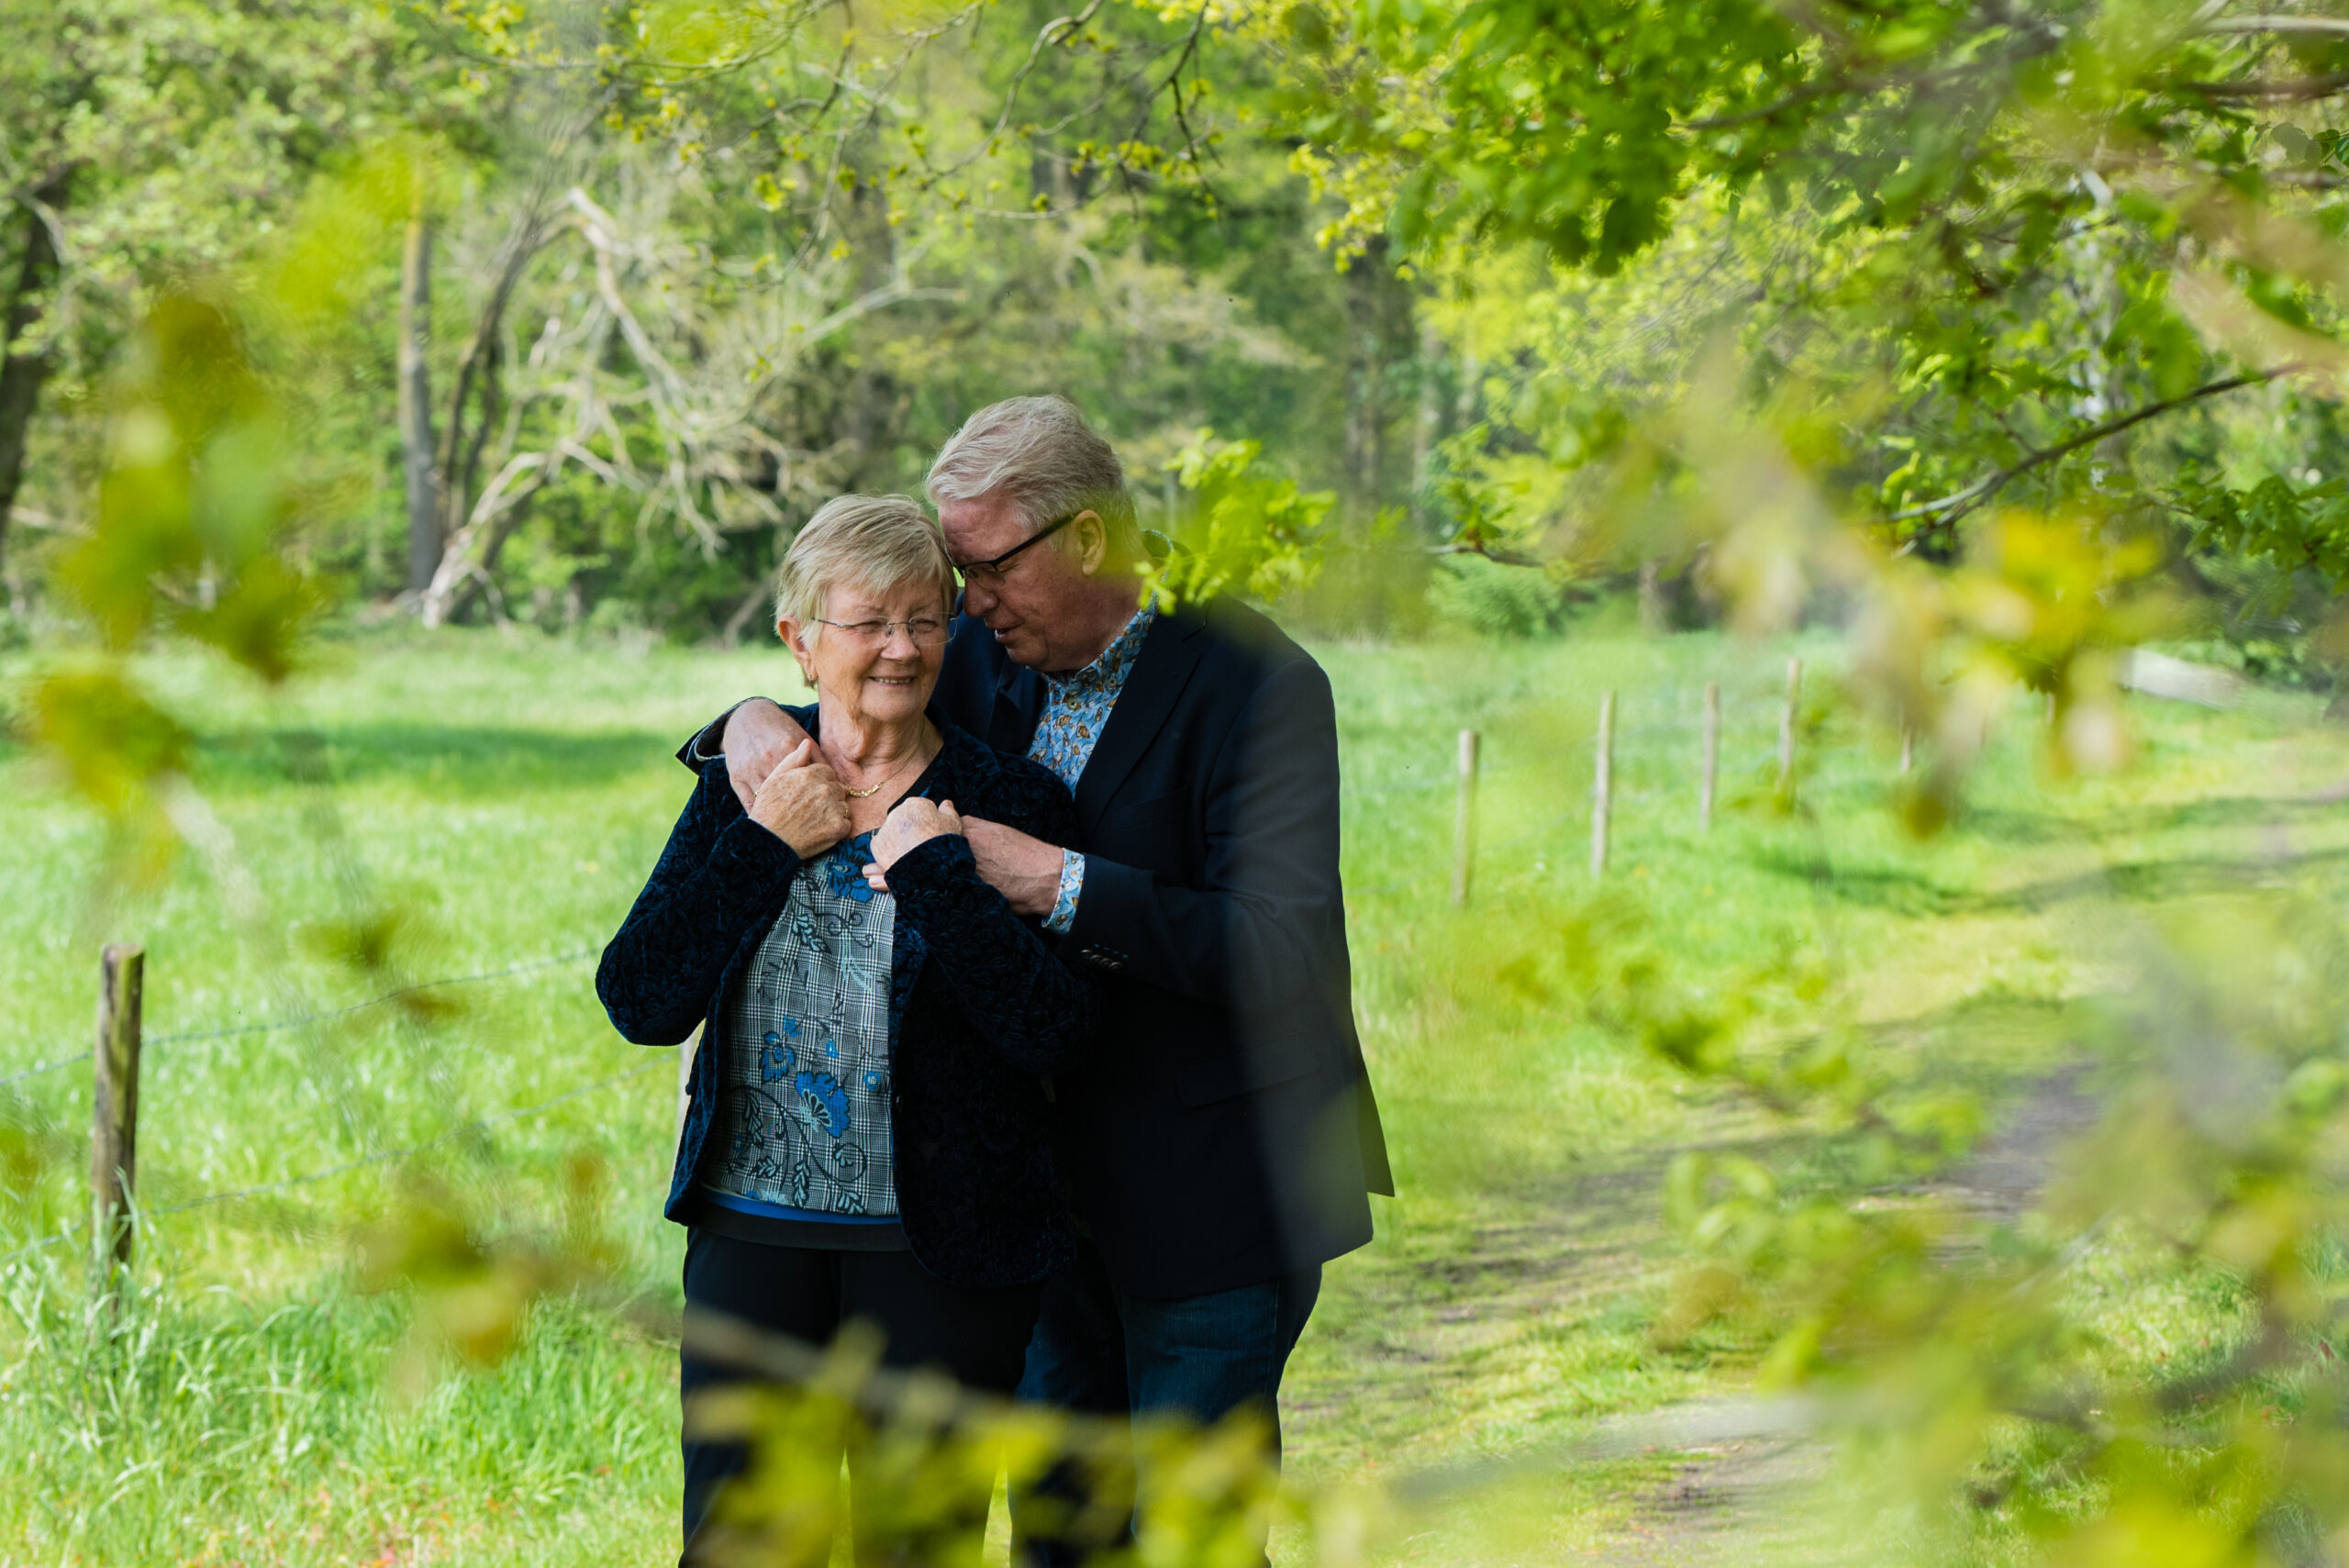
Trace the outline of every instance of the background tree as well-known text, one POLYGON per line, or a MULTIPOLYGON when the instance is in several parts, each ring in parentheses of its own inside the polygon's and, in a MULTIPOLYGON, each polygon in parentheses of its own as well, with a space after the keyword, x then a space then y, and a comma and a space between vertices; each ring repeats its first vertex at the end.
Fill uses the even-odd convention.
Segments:
POLYGON ((0 271, 9 337, 0 377, 0 547, 21 494, 28 452, 43 460, 37 516, 78 528, 94 459, 87 415, 127 334, 159 292, 231 265, 250 252, 322 167, 413 119, 430 118, 455 93, 455 67, 429 54, 395 12, 367 0, 307 0, 263 8, 83 0, 9 4, 0 17, 14 44, 0 65, 0 173, 10 211, 0 235, 0 271), (35 419, 45 395, 63 403, 63 417, 44 430, 35 419))
POLYGON ((1788 391, 1848 405, 1851 438, 1831 483, 1894 542, 1943 560, 1957 552, 1965 519, 1999 502, 2081 500, 2199 550, 2257 557, 2340 581, 2329 472, 2298 461, 2259 473, 2210 456, 2240 448, 2246 423, 2326 421, 2339 364, 2337 271, 2324 236, 2338 227, 2335 101, 2349 38, 2339 21, 2313 14, 2220 15, 2212 6, 1914 5, 1784 8, 1758 4, 1532 6, 1478 0, 1429 7, 1293 8, 1255 34, 1290 70, 1283 124, 1306 141, 1299 161, 1348 207, 1332 240, 1357 248, 1384 233, 1491 312, 1490 284, 1523 245, 1543 260, 1531 284, 1559 322, 1508 374, 1489 445, 1462 455, 1500 475, 1535 451, 1563 471, 1619 451, 1641 413, 1672 398, 1707 347, 1732 344, 1749 409, 1788 391), (1627 359, 1610 323, 1661 322, 1675 362, 1655 367, 1655 339, 1627 359))

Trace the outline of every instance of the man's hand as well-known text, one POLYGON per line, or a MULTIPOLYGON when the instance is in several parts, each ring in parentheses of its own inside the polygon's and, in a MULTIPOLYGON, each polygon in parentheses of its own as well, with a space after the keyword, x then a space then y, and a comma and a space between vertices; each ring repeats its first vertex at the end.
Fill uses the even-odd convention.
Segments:
POLYGON ((751 817, 787 843, 805 861, 848 838, 851 826, 844 788, 831 767, 822 760, 812 740, 803 740, 763 782, 754 794, 750 807, 751 817))
POLYGON ((1063 861, 1063 850, 1007 826, 979 817, 963 819, 980 876, 1002 893, 1014 910, 1025 916, 1041 917, 1050 915, 1057 896, 1063 861))
POLYGON ((747 810, 752 810, 761 787, 807 736, 804 728, 768 698, 752 698, 737 706, 727 719, 721 740, 730 783, 747 810))

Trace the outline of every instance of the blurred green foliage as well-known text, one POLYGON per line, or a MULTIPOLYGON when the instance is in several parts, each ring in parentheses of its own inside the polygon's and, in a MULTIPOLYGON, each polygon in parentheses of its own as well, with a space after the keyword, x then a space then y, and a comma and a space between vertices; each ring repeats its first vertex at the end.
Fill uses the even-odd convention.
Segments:
MULTIPOLYGON (((1480 630, 1553 630, 1566 582, 1673 573, 1709 618, 1771 635, 1828 612, 1850 632, 1837 695, 1785 721, 1804 747, 1864 745, 1856 714, 1922 742, 1922 766, 1879 797, 1920 834, 1957 821, 2016 693, 2034 695, 2051 776, 2115 771, 2132 760, 2120 661, 2146 639, 2207 624, 2288 648, 2343 581, 2337 406, 2344 29, 2320 17, 2079 0, 2030 13, 1926 0, 1793 11, 1751 0, 1534 6, 1519 0, 1222 11, 909 9, 874 19, 796 6, 284 6, 247 14, 75 0, 5 67, 12 276, 0 394, 0 485, 41 539, 9 556, 12 603, 42 625, 19 728, 160 884, 172 841, 193 845, 353 1140, 371 1071, 307 1006, 262 879, 195 782, 200 729, 141 658, 178 642, 253 684, 291 780, 324 783, 294 709, 323 623, 358 601, 447 618, 739 633, 799 517, 841 489, 903 486, 963 411, 1046 384, 1101 412, 1172 548, 1141 591, 1303 603, 1350 557, 1440 554, 1438 606, 1480 630)), ((1849 966, 1803 946, 1701 968, 1636 898, 1605 895, 1548 906, 1489 976, 1498 990, 1757 1107, 1835 1155, 1797 1170, 1752 1150, 1684 1150, 1662 1196, 1692 1259, 1653 1335, 1666 1350, 1724 1330, 1881 1457, 1874 1473, 1967 1555, 2003 1530, 2054 1562, 2300 1562, 2347 1529, 2338 1364, 2345 961, 2332 906, 2217 900, 2149 937, 2103 1049, 2109 1125, 2042 1213, 1987 1220, 1929 1184, 1987 1125, 1980 1098, 1870 1044, 1849 966), (2189 1366, 2149 1367, 2081 1307, 2091 1262, 2129 1292, 2201 1292, 2219 1327, 2189 1366)), ((842 1453, 876 1501, 854 1520, 874 1557, 936 1557, 983 1520, 995 1481, 1074 1459, 1141 1509, 1136 1564, 1241 1564, 1278 1522, 1334 1564, 1359 1560, 1373 1504, 1336 1487, 1279 1492, 1260 1430, 1125 1429, 974 1407, 917 1378, 874 1407, 871 1348, 850 1340, 774 1392, 714 1402, 695 1418, 762 1438, 735 1521, 746 1557, 816 1562, 833 1550, 842 1453)), ((648 1323, 603 1225, 603 1162, 562 1161, 551 1234, 501 1224, 454 1183, 416 1183, 365 1230, 360 1278, 415 1309, 405 1381, 419 1390, 441 1350, 481 1370, 527 1355, 533 1318, 598 1299, 648 1323)), ((422 923, 373 886, 320 791, 300 817, 333 887, 310 950, 405 996, 422 923)), ((93 1385, 158 1409, 168 1373, 94 1316, 93 1385)), ((438 1085, 451 1010, 420 998, 389 1009, 397 1068, 438 1085)), ((5 1140, 12 1185, 32 1195, 55 1139, 30 1122, 5 1140)), ((26 1300, 27 1355, 61 1341, 58 1302, 26 1300)), ((1773 821, 1801 822, 1804 774, 1770 789, 1773 821)))
POLYGON ((2279 644, 2304 647, 2343 577, 2330 544, 2338 451, 2338 70, 2349 41, 2323 17, 2230 14, 2188 4, 2069 4, 2020 10, 1938 1, 1791 10, 1759 0, 1546 7, 1503 0, 1408 6, 1297 6, 1263 39, 1284 62, 1280 122, 1305 143, 1297 161, 1344 210, 1330 237, 1341 251, 1392 241, 1426 280, 1425 316, 1464 362, 1490 434, 1453 456, 1449 486, 1482 485, 1482 497, 1449 507, 1463 540, 1621 569, 1629 558, 1704 566, 1706 539, 1673 518, 1677 467, 1642 472, 1669 500, 1632 528, 1588 473, 1640 453, 1642 433, 1718 378, 1709 419, 1760 417, 1790 395, 1836 408, 1843 450, 1820 475, 1835 507, 1907 550, 1944 562, 1965 554, 1974 517, 1998 502, 2077 510, 2166 540, 2237 658, 2276 666, 2279 644), (2246 559, 2317 587, 2312 595, 2240 579, 2246 559))
MULTIPOLYGON (((2336 910, 2292 899, 2235 896, 2182 906, 2137 934, 2132 984, 2072 1048, 2093 1052, 2105 1105, 2101 1125, 2063 1160, 2046 1207, 2021 1217, 1973 1210, 1948 1193, 1885 1197, 1885 1178, 1904 1169, 1896 1140, 1923 1131, 1962 1146, 1969 1132, 1963 1106, 1920 1110, 1841 1073, 1775 1080, 1774 1105, 1824 1109, 1881 1128, 1879 1156, 1854 1168, 1854 1184, 1790 1194, 1756 1161, 1682 1155, 1667 1185, 1667 1206, 1698 1256, 1665 1327, 1682 1333, 1719 1314, 1741 1315, 1775 1335, 1765 1375, 1816 1393, 1826 1422, 1850 1430, 1884 1496, 1939 1522, 1949 1555, 1964 1561, 1983 1536, 2017 1532, 2051 1563, 2307 1562, 2342 1529, 2345 1452, 2341 1430, 2339 1147, 2349 1084, 2339 1000, 2349 973, 2336 910), (2091 1259, 2117 1264, 2132 1296, 2184 1286, 2223 1301, 2230 1330, 2192 1354, 2151 1365, 2084 1308, 2091 1259)), ((1729 1060, 1666 1051, 1699 1074, 1721 1075, 1729 1060)))

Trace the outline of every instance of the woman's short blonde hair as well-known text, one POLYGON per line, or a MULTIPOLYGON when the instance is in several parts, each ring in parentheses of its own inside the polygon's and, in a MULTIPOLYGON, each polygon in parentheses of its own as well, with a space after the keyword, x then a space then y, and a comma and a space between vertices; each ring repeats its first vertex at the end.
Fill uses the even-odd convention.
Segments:
POLYGON ((776 618, 795 620, 812 641, 831 589, 849 584, 883 595, 908 584, 935 584, 943 610, 952 606, 956 578, 941 528, 915 499, 899 495, 875 496, 847 495, 825 503, 797 533, 779 566, 776 618))

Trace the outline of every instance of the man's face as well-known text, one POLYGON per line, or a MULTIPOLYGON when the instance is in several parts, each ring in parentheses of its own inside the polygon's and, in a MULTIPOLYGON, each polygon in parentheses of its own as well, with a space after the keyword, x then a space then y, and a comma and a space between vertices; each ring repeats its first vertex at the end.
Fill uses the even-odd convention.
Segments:
MULTIPOLYGON (((998 573, 982 573, 965 579, 963 608, 985 622, 1012 662, 1048 672, 1080 668, 1095 653, 1072 640, 1073 630, 1081 640, 1085 618, 1082 604, 1091 581, 1060 542, 1074 534, 1072 528, 1023 550, 998 573)), ((1034 533, 1015 505, 997 493, 974 500, 940 500, 937 513, 952 557, 958 562, 992 561, 1019 546, 1034 533)))

